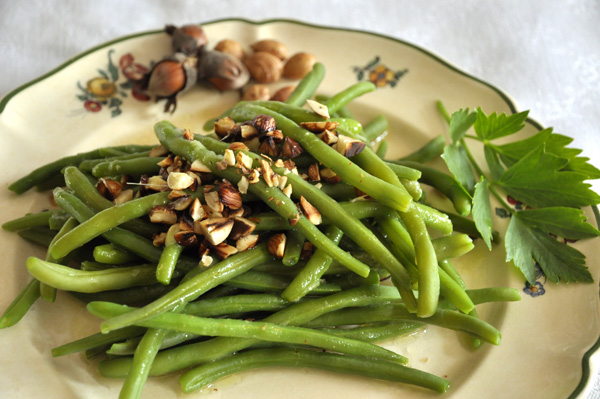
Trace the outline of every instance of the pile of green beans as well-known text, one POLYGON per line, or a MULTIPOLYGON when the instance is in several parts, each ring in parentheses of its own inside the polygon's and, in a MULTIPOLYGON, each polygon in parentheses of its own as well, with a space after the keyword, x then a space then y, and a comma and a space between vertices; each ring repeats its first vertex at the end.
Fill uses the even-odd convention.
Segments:
MULTIPOLYGON (((506 288, 467 289, 451 260, 472 250, 477 233, 470 218, 471 196, 452 176, 424 164, 440 155, 445 140, 439 136, 414 153, 395 160, 385 160, 388 144, 382 139, 390 127, 383 114, 362 126, 345 106, 376 87, 364 81, 331 96, 316 95, 326 69, 318 62, 285 103, 269 101, 240 102, 220 116, 246 125, 258 116, 270 118, 285 137, 298 143, 305 152, 297 158, 296 171, 241 144, 234 148, 212 135, 194 135, 163 120, 154 127, 159 147, 137 146, 109 147, 67 157, 39 168, 8 187, 18 195, 34 187, 52 189, 56 208, 5 222, 1 227, 47 249, 46 258, 29 257, 25 266, 33 278, 0 317, 0 329, 16 324, 39 298, 53 302, 58 290, 67 292, 87 303, 87 311, 103 319, 98 332, 52 349, 53 357, 83 352, 89 357, 103 357, 98 366, 103 377, 125 379, 120 399, 140 398, 148 377, 179 372, 181 388, 186 393, 206 386, 225 376, 261 367, 308 367, 402 383, 445 393, 451 384, 446 379, 406 366, 411 360, 376 344, 380 341, 409 334, 428 324, 468 334, 475 349, 484 343, 500 344, 500 331, 477 316, 476 304, 520 300, 517 290, 506 288), (178 197, 208 205, 210 187, 226 183, 242 189, 242 169, 225 161, 229 151, 250 160, 254 169, 264 168, 264 162, 292 188, 290 193, 261 176, 242 191, 243 213, 217 215, 228 222, 248 218, 258 241, 252 248, 226 256, 216 256, 216 247, 179 208, 176 224, 151 223, 153 211, 175 212, 178 197), (313 97, 328 108, 339 134, 364 143, 363 150, 350 159, 304 128, 303 122, 322 122, 326 119, 301 106, 313 97), (213 176, 208 184, 198 177, 194 185, 181 190, 170 187, 170 166, 178 161, 186 174, 198 163, 213 176), (421 183, 436 187, 460 215, 438 210, 424 201, 421 183), (342 181, 338 183, 315 183, 302 176, 306 168, 315 164, 330 168, 342 181), (278 255, 271 247, 271 238, 285 234, 285 251, 278 255), (299 204, 305 201, 313 205, 322 220, 316 224, 299 204), (122 203, 108 187, 132 190, 122 203), (189 228, 197 242, 181 241, 181 229, 189 228), (151 178, 162 183, 155 189, 148 183, 151 178), (60 182, 60 186, 50 188, 48 182, 60 182)), ((209 120, 204 127, 212 131, 216 120, 209 120)))

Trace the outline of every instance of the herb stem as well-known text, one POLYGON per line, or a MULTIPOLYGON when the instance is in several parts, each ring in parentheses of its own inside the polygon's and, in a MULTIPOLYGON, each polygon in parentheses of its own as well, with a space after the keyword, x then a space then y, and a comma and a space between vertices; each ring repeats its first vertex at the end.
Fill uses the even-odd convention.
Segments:
POLYGON ((513 208, 509 206, 499 193, 493 188, 493 182, 491 182, 490 185, 489 190, 490 192, 500 203, 509 213, 514 214, 514 212, 513 208))
POLYGON ((440 99, 436 102, 436 106, 441 115, 449 125, 451 118, 446 108, 440 99))
POLYGON ((487 178, 482 170, 477 163, 472 154, 470 150, 463 139, 462 140, 461 138, 460 143, 462 145, 469 160, 469 161, 479 176, 483 176, 487 178))

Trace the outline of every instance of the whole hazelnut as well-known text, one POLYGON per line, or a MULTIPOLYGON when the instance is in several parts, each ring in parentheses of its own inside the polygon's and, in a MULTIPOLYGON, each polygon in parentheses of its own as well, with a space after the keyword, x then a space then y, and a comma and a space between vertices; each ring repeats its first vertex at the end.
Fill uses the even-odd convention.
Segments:
POLYGON ((244 59, 245 55, 242 45, 238 42, 234 40, 228 39, 224 39, 217 43, 214 50, 224 53, 230 54, 240 59, 244 59))
POLYGON ((249 101, 262 100, 266 101, 270 99, 270 93, 269 89, 266 85, 262 84, 251 84, 244 88, 242 96, 242 101, 249 101))
POLYGON ((311 71, 316 61, 316 57, 312 54, 304 52, 300 52, 292 56, 285 64, 283 72, 283 77, 290 79, 301 79, 307 74, 311 71))
POLYGON ((209 82, 219 90, 233 90, 241 88, 248 82, 250 75, 244 64, 236 57, 230 54, 216 51, 200 51, 198 58, 198 77, 209 82))
POLYGON ((266 39, 254 43, 250 47, 256 52, 266 52, 271 54, 283 61, 287 58, 288 52, 287 47, 282 43, 278 41, 270 39, 266 39))
POLYGON ((285 102, 296 88, 296 86, 292 85, 288 85, 290 86, 285 86, 278 90, 270 99, 272 101, 276 101, 285 102))
POLYGON ((176 27, 172 25, 167 25, 165 28, 166 33, 172 36, 172 45, 175 52, 182 52, 189 55, 195 54, 197 50, 203 47, 207 44, 207 39, 204 31, 200 25, 185 25, 180 27, 176 27))
POLYGON ((244 59, 244 63, 249 71, 252 78, 261 83, 269 83, 277 81, 281 78, 283 67, 282 61, 271 53, 263 52, 257 52, 244 59))

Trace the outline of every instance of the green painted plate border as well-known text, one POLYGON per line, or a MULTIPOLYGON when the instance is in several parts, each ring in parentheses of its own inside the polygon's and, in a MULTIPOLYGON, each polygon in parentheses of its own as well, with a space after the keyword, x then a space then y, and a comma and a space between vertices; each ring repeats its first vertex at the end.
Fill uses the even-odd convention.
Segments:
MULTIPOLYGON (((363 30, 337 27, 329 27, 291 19, 271 19, 256 21, 240 18, 224 18, 201 23, 201 25, 207 25, 225 22, 239 22, 254 25, 263 25, 271 23, 290 23, 319 29, 360 33, 385 39, 405 45, 419 51, 437 61, 444 66, 459 74, 490 88, 500 96, 508 106, 512 113, 517 113, 517 107, 514 101, 504 92, 491 84, 472 75, 460 69, 439 56, 427 50, 412 43, 382 34, 363 30)), ((98 50, 123 41, 147 35, 157 34, 164 31, 160 29, 132 34, 108 41, 93 47, 71 58, 45 74, 15 89, 4 96, 0 102, 0 115, 10 100, 20 92, 49 77, 85 56, 98 50)), ((600 336, 590 349, 583 355, 582 364, 582 377, 574 391, 569 395, 568 399, 574 399, 582 392, 590 377, 590 356, 600 349, 600 336)), ((531 118, 527 118, 527 122, 539 130, 543 129, 543 125, 531 118)), ((600 228, 600 219, 596 209, 596 223, 600 228)))

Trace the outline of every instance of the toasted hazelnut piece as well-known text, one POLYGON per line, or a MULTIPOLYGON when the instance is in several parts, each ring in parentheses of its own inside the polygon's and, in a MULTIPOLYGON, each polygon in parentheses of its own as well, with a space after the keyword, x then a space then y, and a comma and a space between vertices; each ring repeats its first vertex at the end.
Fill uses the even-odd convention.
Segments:
POLYGON ((189 188, 196 181, 192 177, 185 173, 181 172, 173 172, 168 175, 167 182, 168 187, 173 190, 183 190, 189 188))
POLYGON ((211 265, 213 261, 213 258, 207 253, 206 253, 201 256, 201 260, 200 262, 202 266, 207 267, 211 265))
POLYGON ((164 159, 157 163, 157 165, 163 167, 161 168, 166 168, 174 164, 172 163, 174 162, 172 156, 168 156, 164 158, 164 159))
POLYGON ((276 124, 275 119, 271 116, 262 114, 258 114, 252 121, 252 125, 261 133, 264 133, 272 131, 276 129, 276 124))
POLYGON ((117 205, 125 203, 133 199, 134 195, 134 194, 133 190, 129 189, 125 190, 123 190, 114 198, 113 202, 117 205))
POLYGON ((305 241, 300 255, 301 259, 306 259, 313 255, 314 249, 314 248, 313 244, 309 241, 305 241))
POLYGON ((320 181, 321 179, 319 171, 319 167, 318 163, 314 163, 314 164, 309 165, 307 172, 308 176, 311 181, 320 181))
POLYGON ((289 222, 291 226, 295 226, 298 222, 299 221, 301 216, 300 214, 296 214, 293 218, 288 219, 288 223, 289 222))
POLYGON ((263 179, 264 179, 266 183, 269 187, 273 187, 273 177, 275 174, 272 169, 269 163, 265 160, 261 160, 261 166, 263 179))
POLYGON ((224 259, 238 252, 237 248, 223 242, 219 244, 214 246, 213 245, 212 252, 218 256, 222 259, 224 259))
POLYGON ((220 200, 218 191, 214 191, 206 192, 204 193, 206 204, 211 211, 218 212, 223 212, 224 208, 223 204, 220 200))
POLYGON ((248 236, 240 238, 236 241, 236 248, 238 252, 242 252, 254 247, 258 242, 259 236, 257 235, 248 235, 248 236))
POLYGON ((331 121, 313 121, 309 122, 300 122, 300 126, 314 133, 321 133, 327 130, 335 130, 339 126, 339 122, 331 121))
POLYGON ((278 175, 278 187, 282 190, 284 189, 286 185, 288 180, 287 176, 284 176, 278 175))
POLYGON ((267 245, 269 253, 273 256, 281 259, 284 255, 286 243, 287 238, 285 234, 279 233, 271 236, 268 240, 267 245))
POLYGON ((229 39, 225 39, 220 41, 215 45, 214 50, 232 55, 240 59, 244 59, 245 55, 242 45, 238 42, 234 40, 229 39))
POLYGON ((280 143, 283 142, 284 138, 283 132, 281 130, 275 129, 277 130, 274 130, 267 132, 266 136, 272 138, 276 143, 280 143))
POLYGON ((290 159, 283 161, 283 167, 284 167, 290 171, 297 170, 295 163, 291 160, 290 159))
POLYGON ((179 211, 185 210, 186 209, 191 205, 194 200, 190 195, 184 195, 186 196, 182 196, 171 202, 171 206, 172 206, 174 210, 179 211))
POLYGON ((189 213, 194 222, 200 220, 201 220, 207 217, 207 214, 200 202, 199 198, 195 198, 189 209, 189 213))
POLYGON ((190 141, 193 141, 194 139, 193 133, 189 129, 185 129, 183 134, 183 138, 190 141))
POLYGON ((148 180, 147 184, 144 186, 148 189, 155 191, 163 192, 164 191, 168 191, 169 189, 167 182, 160 176, 151 176, 148 180))
POLYGON ((171 225, 177 223, 177 215, 174 210, 168 207, 163 206, 155 206, 150 210, 149 215, 150 221, 153 223, 161 223, 171 225))
POLYGON ((296 88, 297 87, 293 85, 289 85, 281 88, 277 91, 273 95, 270 99, 272 101, 276 101, 283 102, 287 101, 287 100, 296 88))
POLYGON ((248 181, 250 184, 254 184, 258 182, 259 181, 260 173, 259 169, 253 169, 249 175, 248 177, 248 181))
POLYGON ((236 125, 234 120, 229 116, 219 119, 215 123, 215 133, 222 139, 229 136, 236 125))
POLYGON ((321 224, 322 220, 321 215, 317 209, 311 204, 302 196, 300 196, 300 206, 304 214, 310 222, 316 225, 321 224))
POLYGON ((248 219, 241 217, 236 217, 232 219, 234 220, 234 225, 232 230, 229 236, 230 239, 236 240, 240 238, 244 237, 252 233, 256 229, 256 224, 248 219))
POLYGON ((289 184, 282 190, 285 195, 289 198, 291 198, 292 191, 292 187, 291 184, 289 184))
POLYGON ((236 155, 236 165, 241 168, 251 169, 253 164, 253 159, 242 151, 239 151, 236 155))
POLYGON ((242 97, 242 101, 255 101, 259 100, 266 101, 270 99, 270 91, 268 87, 263 84, 252 84, 247 86, 243 90, 242 97))
POLYGON ((320 134, 318 134, 318 137, 324 142, 329 145, 332 145, 338 142, 338 137, 337 133, 333 131, 326 130, 320 134))
POLYGON ((255 52, 266 52, 271 54, 275 56, 281 60, 286 60, 288 53, 287 47, 281 42, 271 39, 265 39, 260 41, 259 41, 252 44, 251 47, 255 52))
POLYGON ((336 146, 336 150, 343 155, 349 158, 354 156, 358 154, 363 151, 365 147, 365 143, 361 141, 355 139, 344 135, 338 135, 338 140, 336 146))
POLYGON ((153 236, 153 245, 157 247, 163 246, 165 243, 167 234, 164 232, 160 232, 162 233, 155 233, 153 236))
POLYGON ((194 222, 194 232, 201 234, 213 245, 217 245, 225 240, 229 235, 234 225, 234 221, 232 219, 220 217, 216 217, 214 218, 210 218, 194 222))
POLYGON ((278 57, 270 53, 261 51, 262 52, 257 52, 245 58, 244 63, 253 79, 261 83, 270 83, 278 81, 281 77, 283 69, 283 63, 278 57))
POLYGON ((233 151, 246 151, 250 149, 244 143, 235 141, 230 144, 229 143, 228 149, 232 150, 233 151))
POLYGON ((278 176, 275 172, 272 177, 272 187, 279 187, 279 174, 278 176))
POLYGON ((254 126, 250 125, 241 125, 240 128, 240 132, 241 138, 245 141, 247 141, 259 136, 259 132, 254 126))
POLYGON ((227 169, 228 165, 223 159, 222 161, 220 161, 216 162, 215 166, 219 171, 223 171, 223 170, 227 169))
POLYGON ((190 216, 186 214, 183 214, 180 218, 179 220, 178 227, 180 231, 193 231, 193 226, 194 222, 190 216))
POLYGON ((232 209, 239 209, 242 205, 242 201, 240 193, 233 184, 225 180, 219 184, 218 191, 219 198, 221 202, 226 207, 232 209))
POLYGON ((190 170, 196 172, 206 173, 210 173, 211 169, 199 160, 194 160, 190 166, 190 170))
POLYGON ((279 149, 276 144, 274 139, 270 137, 265 137, 265 138, 262 142, 259 148, 259 152, 266 155, 274 157, 278 156, 279 152, 279 149))
POLYGON ((228 217, 232 218, 239 217, 244 217, 246 213, 246 210, 243 205, 242 207, 241 207, 237 209, 229 209, 228 216, 228 217))
POLYGON ((292 79, 301 79, 312 70, 313 66, 316 61, 316 57, 312 54, 304 52, 300 52, 295 54, 287 60, 284 66, 283 75, 285 78, 292 79))
POLYGON ((338 183, 342 180, 341 179, 334 171, 328 168, 324 168, 320 170, 321 179, 326 182, 329 183, 338 183))
POLYGON ((324 105, 313 100, 307 99, 306 103, 310 109, 318 115, 326 119, 329 119, 330 117, 327 106, 324 105))
POLYGON ((301 154, 304 150, 300 144, 295 140, 289 137, 285 137, 283 142, 282 151, 282 156, 286 158, 294 158, 301 154))
POLYGON ((235 166, 235 155, 233 151, 229 149, 226 149, 223 156, 223 160, 226 162, 228 166, 235 166))
POLYGON ((169 150, 165 147, 161 145, 159 145, 151 149, 148 155, 150 157, 158 157, 167 155, 169 152, 169 150))
POLYGON ((248 191, 249 183, 248 179, 244 176, 242 176, 239 181, 238 184, 238 189, 241 195, 242 194, 246 194, 248 191))
POLYGON ((115 180, 103 178, 100 178, 96 186, 97 189, 100 194, 109 199, 114 199, 122 191, 123 185, 119 182, 115 180))
POLYGON ((275 166, 280 168, 284 168, 285 166, 284 162, 283 160, 279 158, 280 159, 276 159, 274 165, 275 166))
POLYGON ((196 235, 195 235, 193 231, 180 231, 174 234, 174 238, 177 243, 182 246, 192 246, 197 244, 198 243, 198 239, 196 235))

